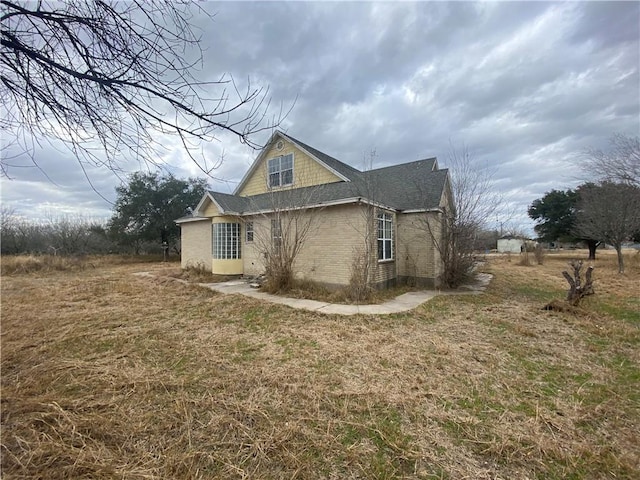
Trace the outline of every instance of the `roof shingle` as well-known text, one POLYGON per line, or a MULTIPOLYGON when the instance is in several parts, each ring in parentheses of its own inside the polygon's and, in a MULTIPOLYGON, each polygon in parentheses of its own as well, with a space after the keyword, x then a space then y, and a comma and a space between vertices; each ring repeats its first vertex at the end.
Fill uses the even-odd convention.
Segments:
POLYGON ((272 210, 325 204, 362 199, 371 201, 398 211, 421 209, 434 209, 439 207, 443 192, 446 187, 448 173, 447 169, 436 169, 437 163, 435 158, 424 159, 407 163, 389 166, 362 172, 288 135, 281 134, 306 150, 328 166, 350 180, 308 187, 274 191, 246 197, 212 191, 208 191, 225 213, 248 214, 272 210))

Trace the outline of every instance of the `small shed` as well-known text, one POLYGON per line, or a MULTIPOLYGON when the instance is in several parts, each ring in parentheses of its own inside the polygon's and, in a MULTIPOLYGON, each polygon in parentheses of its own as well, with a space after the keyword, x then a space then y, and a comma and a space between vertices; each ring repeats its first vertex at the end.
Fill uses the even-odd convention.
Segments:
POLYGON ((497 249, 498 253, 521 253, 524 245, 525 245, 525 239, 517 237, 510 235, 506 235, 497 239, 497 249))

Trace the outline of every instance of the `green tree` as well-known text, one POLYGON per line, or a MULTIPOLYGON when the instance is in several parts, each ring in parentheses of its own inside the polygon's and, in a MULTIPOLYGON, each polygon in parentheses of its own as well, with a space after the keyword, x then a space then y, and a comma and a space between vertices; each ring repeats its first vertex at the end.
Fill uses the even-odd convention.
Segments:
POLYGON ((196 205, 207 190, 206 180, 193 178, 186 180, 177 179, 172 175, 161 176, 157 173, 144 173, 136 172, 130 178, 128 184, 116 188, 118 196, 114 208, 114 213, 109 222, 108 228, 111 235, 121 243, 132 246, 138 254, 141 243, 148 242, 166 243, 173 246, 179 236, 179 228, 174 221, 185 214, 188 208, 196 205))
POLYGON ((578 196, 577 192, 570 189, 566 191, 554 190, 546 193, 542 198, 533 201, 528 210, 529 217, 537 221, 534 229, 541 240, 549 242, 560 241, 575 241, 576 239, 573 235, 573 228, 575 221, 576 206, 578 201, 578 196))
POLYGON ((546 193, 542 198, 534 200, 528 210, 528 216, 537 222, 534 228, 540 240, 549 242, 564 241, 569 242, 584 241, 589 249, 589 259, 595 260, 596 249, 600 242, 598 238, 585 238, 589 235, 581 234, 576 231, 577 212, 581 187, 575 190, 569 189, 565 191, 555 190, 546 193))

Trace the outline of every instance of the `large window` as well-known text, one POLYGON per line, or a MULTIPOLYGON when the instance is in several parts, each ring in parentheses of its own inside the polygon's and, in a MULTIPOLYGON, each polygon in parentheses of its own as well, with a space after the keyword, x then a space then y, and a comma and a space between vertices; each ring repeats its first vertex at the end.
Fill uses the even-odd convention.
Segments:
POLYGON ((378 260, 393 260, 393 217, 391 213, 379 212, 377 217, 378 229, 378 260))
POLYGON ((289 154, 274 158, 268 160, 268 184, 270 188, 275 187, 279 187, 293 184, 293 154, 289 154))
POLYGON ((240 231, 240 223, 215 223, 212 227, 213 243, 213 259, 241 259, 240 231))

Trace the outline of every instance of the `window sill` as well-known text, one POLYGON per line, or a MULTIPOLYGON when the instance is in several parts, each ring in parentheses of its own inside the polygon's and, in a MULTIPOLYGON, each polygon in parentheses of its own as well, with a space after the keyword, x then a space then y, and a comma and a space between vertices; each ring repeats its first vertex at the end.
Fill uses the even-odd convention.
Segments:
POLYGON ((395 259, 386 259, 384 260, 378 260, 378 264, 394 263, 395 259))

